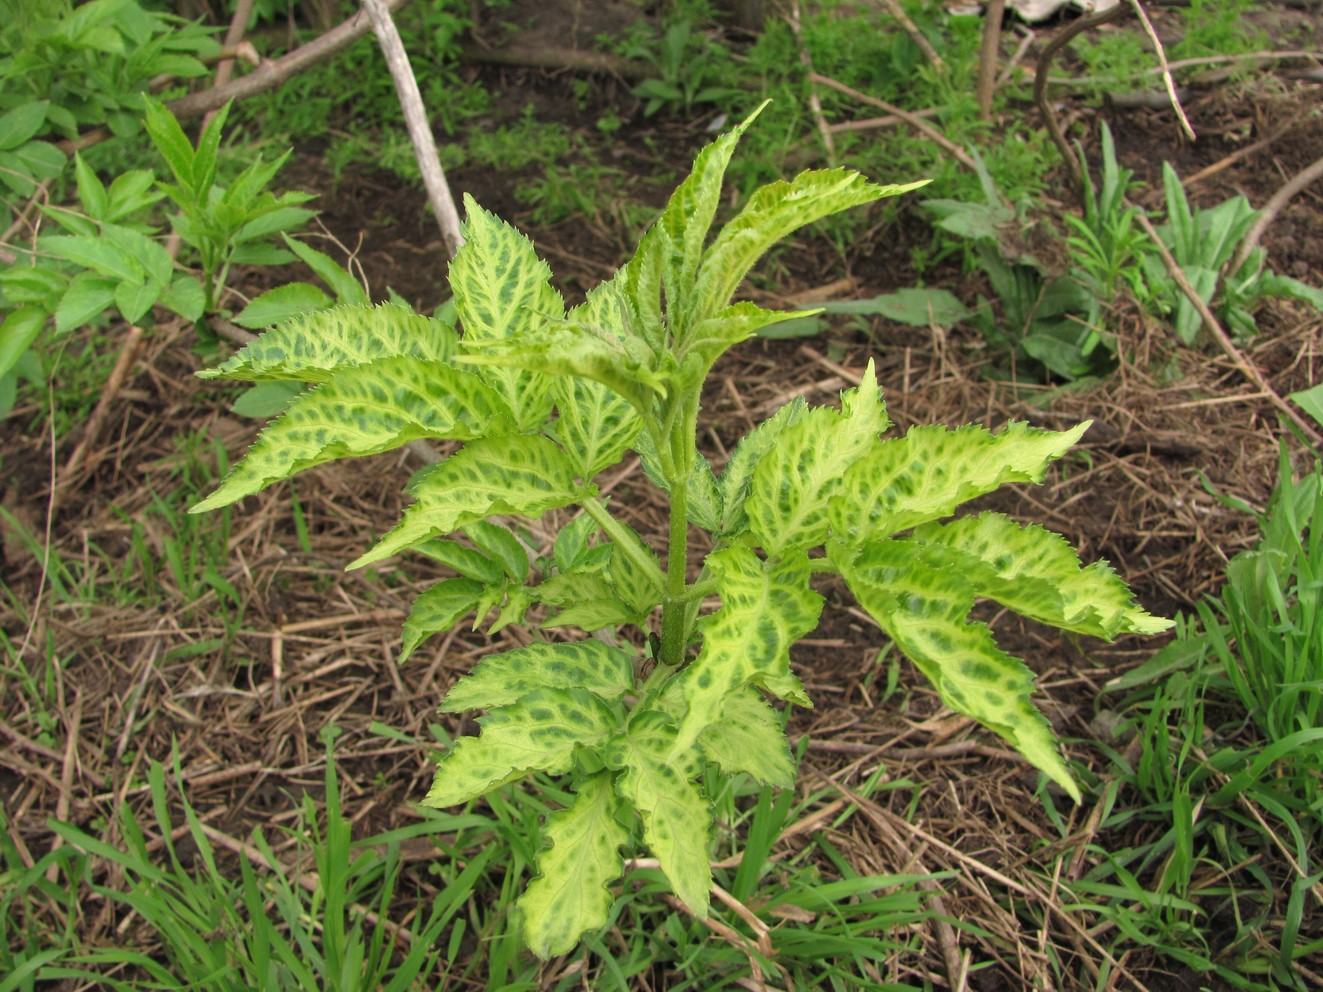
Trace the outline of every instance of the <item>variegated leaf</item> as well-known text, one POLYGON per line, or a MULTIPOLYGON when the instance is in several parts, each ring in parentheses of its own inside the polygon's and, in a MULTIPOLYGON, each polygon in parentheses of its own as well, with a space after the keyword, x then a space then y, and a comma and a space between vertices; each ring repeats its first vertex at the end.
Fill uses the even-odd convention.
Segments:
POLYGON ((451 358, 458 338, 453 328, 443 322, 420 315, 398 304, 384 303, 377 306, 341 306, 302 315, 266 331, 220 366, 197 373, 200 378, 326 382, 339 369, 401 355, 441 362, 451 358))
POLYGON ((615 701, 635 687, 631 654, 594 639, 575 642, 536 642, 524 647, 484 657, 473 670, 452 686, 440 708, 442 712, 458 712, 475 709, 494 709, 507 706, 540 689, 584 689, 605 701, 615 701))
POLYGON ((833 213, 917 188, 924 183, 880 186, 869 183, 858 173, 844 169, 805 171, 792 181, 771 183, 758 189, 737 216, 725 226, 704 256, 699 272, 695 296, 702 309, 692 314, 694 324, 725 307, 752 266, 776 242, 794 230, 833 213))
POLYGON ((589 481, 602 471, 617 463, 639 435, 643 422, 636 411, 627 400, 604 384, 577 376, 559 377, 554 384, 554 395, 559 414, 554 427, 555 436, 576 466, 576 470, 582 479, 589 481))
POLYGON ((533 594, 538 601, 558 609, 541 624, 547 628, 574 626, 590 633, 607 627, 641 620, 627 604, 620 599, 611 583, 600 568, 586 569, 556 573, 533 589, 533 594))
POLYGON ((637 810, 643 822, 645 843, 658 860, 675 893, 697 917, 706 917, 711 883, 708 842, 711 820, 709 805, 692 781, 698 771, 693 752, 676 754, 676 731, 662 713, 652 711, 636 713, 626 730, 611 741, 606 754, 607 765, 621 770, 615 786, 620 796, 637 810))
POLYGON ((776 443, 784 430, 801 419, 809 409, 802 396, 795 399, 779 408, 773 416, 759 424, 739 442, 726 465, 719 481, 719 494, 722 511, 716 531, 720 536, 731 536, 746 529, 748 520, 745 505, 752 483, 754 472, 762 458, 776 443))
POLYGON ((817 626, 823 598, 811 589, 808 557, 800 550, 787 551, 778 562, 764 562, 748 547, 734 546, 710 554, 706 561, 716 579, 722 606, 708 619, 703 630, 703 645, 698 657, 675 678, 682 687, 686 704, 676 744, 678 750, 688 749, 703 730, 723 717, 723 708, 728 697, 749 684, 758 685, 777 696, 807 707, 812 705, 797 677, 790 672, 790 646, 817 626))
POLYGON ((516 703, 494 710, 479 720, 482 729, 480 737, 461 737, 439 763, 432 787, 422 804, 440 808, 463 803, 535 770, 564 775, 573 765, 575 747, 599 747, 618 727, 618 719, 610 707, 584 688, 569 689, 539 689, 521 697, 516 703))
POLYGON ((415 599, 409 616, 403 624, 403 642, 398 662, 403 664, 423 641, 435 634, 448 631, 465 615, 476 608, 486 587, 483 582, 464 577, 455 577, 435 583, 415 599))
MULTIPOLYGON (((464 243, 450 265, 450 279, 467 349, 480 342, 496 342, 523 339, 549 322, 564 319, 564 302, 550 284, 551 270, 537 255, 530 240, 465 195, 464 243)), ((487 370, 486 376, 503 394, 517 418, 521 430, 540 428, 552 408, 548 380, 536 372, 511 367, 487 370)))
POLYGON ((464 533, 473 543, 493 560, 499 562, 505 575, 516 584, 522 584, 528 577, 531 565, 529 551, 509 527, 490 521, 480 521, 464 526, 464 533))
POLYGON ((325 384, 295 397, 282 415, 268 425, 240 463, 234 467, 214 493, 194 506, 191 513, 226 505, 306 469, 339 458, 378 454, 422 438, 474 439, 491 430, 501 434, 511 428, 510 412, 500 396, 476 376, 442 362, 409 356, 396 356, 342 368, 325 384))
POLYGON ((446 535, 461 527, 494 514, 516 514, 535 517, 553 508, 569 505, 597 492, 594 487, 579 485, 574 478, 574 466, 553 442, 536 434, 480 438, 417 477, 411 489, 416 501, 407 508, 400 523, 374 547, 347 567, 353 569, 393 555, 431 537, 446 535))
POLYGON ((765 310, 745 300, 725 308, 702 320, 690 330, 685 338, 681 356, 696 355, 701 358, 704 375, 728 349, 752 337, 760 329, 783 321, 811 316, 820 311, 814 310, 786 311, 765 310))
POLYGON ((604 385, 620 395, 642 414, 651 415, 654 397, 666 395, 666 379, 651 369, 651 355, 631 353, 625 343, 602 328, 571 321, 532 327, 515 340, 483 342, 460 357, 460 361, 478 366, 511 369, 534 369, 553 375, 582 377, 604 385))
POLYGON ((440 539, 432 539, 417 545, 414 550, 455 571, 460 575, 485 584, 500 582, 505 573, 500 563, 480 552, 452 540, 440 539))
POLYGON ((710 726, 699 735, 698 743, 705 756, 718 764, 729 774, 742 772, 763 783, 785 788, 794 785, 796 767, 778 714, 766 703, 757 689, 748 687, 729 694, 723 702, 720 722, 710 726))
POLYGON ((1082 568, 1078 555, 1064 538, 1038 525, 1021 525, 998 513, 984 513, 943 524, 929 523, 915 530, 913 541, 924 546, 925 552, 960 572, 975 588, 977 596, 991 598, 1025 616, 1065 629, 1110 640, 1123 633, 1154 634, 1170 628, 1172 620, 1152 616, 1137 605, 1129 588, 1103 560, 1082 568))
POLYGON ((702 298, 690 299, 709 229, 719 203, 724 175, 736 145, 743 134, 770 101, 766 101, 741 123, 705 147, 696 157, 690 174, 674 191, 656 224, 665 253, 663 277, 667 305, 673 311, 671 319, 678 333, 696 317, 695 310, 702 305, 702 298))
POLYGON ((623 861, 619 848, 628 842, 630 831, 618 818, 625 811, 614 789, 611 773, 599 773, 578 783, 574 804, 549 816, 543 831, 550 844, 537 855, 538 878, 533 879, 517 902, 523 916, 523 930, 528 947, 541 959, 570 952, 584 933, 605 926, 614 897, 608 886, 623 872, 623 861))
POLYGON ((931 567, 924 561, 921 548, 911 541, 891 540, 868 544, 852 558, 844 554, 834 561, 854 596, 899 648, 936 687, 944 703, 953 710, 971 717, 1008 740, 1025 758, 1055 781, 1078 801, 1081 795, 1058 751, 1049 723, 1032 704, 1033 676, 1023 663, 998 649, 987 626, 967 620, 975 598, 974 588, 957 569, 931 567))
POLYGON ((1045 431, 1015 421, 997 435, 975 424, 952 430, 942 426, 914 427, 902 438, 885 440, 847 470, 838 496, 831 503, 828 514, 834 534, 852 544, 877 540, 926 522, 951 515, 960 504, 1011 482, 1041 482, 1048 465, 1069 450, 1092 422, 1086 422, 1067 432, 1045 431))
POLYGON ((773 446, 759 460, 745 506, 752 533, 769 555, 775 556, 786 548, 807 549, 824 543, 828 534, 828 505, 849 469, 868 453, 879 446, 879 434, 890 425, 876 380, 871 359, 859 387, 842 393, 842 409, 814 408, 780 431, 773 446))

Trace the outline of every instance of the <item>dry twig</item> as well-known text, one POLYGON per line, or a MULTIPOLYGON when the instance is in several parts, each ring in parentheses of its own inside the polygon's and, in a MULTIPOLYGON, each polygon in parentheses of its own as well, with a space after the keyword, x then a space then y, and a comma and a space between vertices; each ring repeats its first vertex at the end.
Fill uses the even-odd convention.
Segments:
POLYGON ((1246 378, 1253 384, 1310 439, 1315 446, 1323 445, 1323 436, 1300 414, 1284 400, 1258 369, 1242 355, 1206 304, 1190 284, 1183 271, 1145 214, 1138 211, 1137 219, 1154 245, 1169 275, 1198 312, 1205 327, 1219 346, 1246 378))

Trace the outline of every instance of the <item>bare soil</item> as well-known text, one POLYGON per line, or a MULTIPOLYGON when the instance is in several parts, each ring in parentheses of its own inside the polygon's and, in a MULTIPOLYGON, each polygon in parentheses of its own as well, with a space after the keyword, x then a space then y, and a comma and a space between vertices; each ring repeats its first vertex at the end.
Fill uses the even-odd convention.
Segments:
MULTIPOLYGON (((228 412, 229 394, 191 379, 202 363, 189 329, 152 335, 117 394, 93 449, 74 473, 63 472, 80 430, 52 439, 40 396, 9 419, 0 437, 3 507, 40 539, 36 552, 6 526, 0 623, 48 699, 45 715, 8 675, 0 683, 0 793, 13 835, 35 859, 51 846, 50 815, 88 826, 123 803, 142 804, 145 766, 180 746, 189 798, 207 823, 233 838, 294 818, 300 794, 319 791, 324 757, 317 733, 331 722, 343 730, 336 747, 357 832, 407 824, 432 775, 427 749, 390 742, 368 728, 377 721, 423 741, 445 689, 487 651, 527 636, 509 629, 493 639, 461 629, 396 667, 399 627, 413 596, 438 576, 425 562, 346 573, 341 568, 397 520, 412 464, 404 453, 319 468, 200 523, 223 532, 228 551, 218 578, 184 590, 165 561, 176 524, 153 503, 205 464, 240 456, 256 426, 228 412), (149 558, 169 608, 125 600, 78 602, 77 590, 126 569, 135 553, 149 558), (42 576, 44 548, 70 564, 64 590, 42 576)), ((1093 419, 1078 455, 1061 462, 1043 485, 1000 492, 980 504, 1062 532, 1087 560, 1107 558, 1151 611, 1171 616, 1217 588, 1224 562, 1254 539, 1253 521, 1212 494, 1262 507, 1272 489, 1283 432, 1277 413, 1222 352, 1179 348, 1159 322, 1137 311, 1119 314, 1122 366, 1110 378, 1075 390, 990 379, 981 339, 874 322, 867 337, 844 327, 808 341, 753 341, 719 364, 704 406, 703 444, 718 467, 739 435, 793 396, 831 403, 874 356, 896 428, 928 423, 1003 425, 1014 418, 1053 428, 1093 419)), ((828 586, 823 625, 794 655, 817 708, 793 714, 792 732, 810 737, 802 787, 852 789, 882 766, 887 780, 921 783, 863 801, 832 839, 862 872, 957 871, 941 893, 942 913, 983 927, 957 936, 980 965, 967 986, 980 992, 1050 987, 1042 947, 1076 963, 1082 989, 1101 960, 1088 934, 1059 909, 1045 881, 1063 853, 1100 842, 1094 807, 1057 803, 1068 822, 1064 841, 1033 794, 1036 777, 991 734, 947 712, 907 664, 897 694, 884 700, 883 636, 840 588, 828 586)), ((1156 206, 1164 157, 1188 177, 1273 134, 1272 144, 1223 166, 1188 191, 1202 205, 1242 192, 1257 206, 1323 151, 1315 83, 1215 85, 1184 102, 1200 139, 1181 141, 1171 111, 1104 109, 1124 163, 1148 183, 1149 206, 1156 206)), ((445 259, 421 192, 386 174, 351 167, 336 184, 317 157, 303 153, 284 179, 321 195, 322 224, 350 251, 377 294, 389 286, 424 311, 443 301, 445 259)), ((626 124, 611 140, 617 166, 645 177, 663 168, 682 175, 694 150, 710 139, 705 120, 646 119, 620 78, 487 65, 476 71, 498 99, 490 123, 518 119, 531 101, 539 120, 562 121, 589 142, 607 141, 592 125, 600 108, 617 107, 626 124), (591 80, 588 109, 572 82, 591 80), (666 149, 663 163, 638 150, 666 149)), ((1103 684, 1154 651, 1154 641, 1085 642, 1005 616, 992 618, 1000 640, 1039 674, 1040 701, 1072 757, 1106 777, 1109 767, 1097 740, 1110 703, 1103 684)), ((871 296, 909 283, 909 248, 928 236, 921 221, 908 215, 860 240, 845 257, 807 235, 779 259, 782 279, 767 303, 871 296)), ((604 214, 537 229, 513 194, 521 178, 485 168, 458 171, 451 184, 528 232, 573 298, 625 260, 629 233, 604 214)), ((1281 395, 1317 382, 1323 326, 1319 313, 1276 301, 1259 313, 1261 332, 1243 351, 1281 395)), ((1316 187, 1295 197, 1264 238, 1275 269, 1317 283, 1323 264, 1323 205, 1316 187)), ((557 5, 514 3, 501 18, 517 25, 535 7, 552 36, 582 40, 618 27, 619 4, 603 4, 603 25, 586 20, 598 4, 557 5)), ((643 534, 663 534, 662 504, 622 466, 614 502, 643 534)), ((1133 988, 1193 988, 1175 966, 1137 953, 1122 964, 1133 988)), ((941 940, 931 939, 921 960, 902 962, 898 977, 947 983, 941 940)), ((552 513, 533 528, 548 541, 564 518, 552 513)), ((113 939, 114 921, 102 915, 100 936, 113 939)), ((1056 201, 1072 203, 1063 181, 1056 201)))

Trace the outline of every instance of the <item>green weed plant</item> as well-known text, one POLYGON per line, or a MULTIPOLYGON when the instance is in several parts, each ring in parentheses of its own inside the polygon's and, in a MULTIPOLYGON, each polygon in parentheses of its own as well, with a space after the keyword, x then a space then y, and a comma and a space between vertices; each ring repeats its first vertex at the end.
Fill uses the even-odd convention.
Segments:
POLYGON ((1015 422, 996 434, 981 427, 916 427, 900 438, 880 439, 889 423, 872 364, 837 409, 792 401, 748 434, 718 476, 696 445, 701 391, 720 355, 759 329, 806 313, 767 310, 731 299, 754 264, 777 240, 820 217, 909 191, 920 184, 879 186, 846 169, 816 170, 762 188, 712 237, 726 165, 751 118, 704 150, 630 260, 577 307, 567 309, 530 241, 467 197, 464 245, 448 273, 462 330, 395 305, 336 308, 276 326, 204 378, 313 381, 195 512, 221 507, 332 458, 380 453, 422 437, 460 442, 460 450, 411 481, 412 503, 397 526, 349 566, 358 568, 416 549, 456 572, 421 594, 405 624, 402 659, 470 614, 491 630, 526 623, 566 634, 485 658, 446 694, 443 712, 486 711, 479 736, 463 737, 442 757, 425 806, 461 805, 539 772, 563 781, 573 795, 542 824, 535 876, 519 899, 526 942, 541 958, 566 952, 610 920, 612 882, 625 870, 620 849, 649 848, 670 887, 696 917, 708 914, 713 799, 732 775, 787 788, 796 775, 781 716, 766 697, 813 705, 790 663, 791 645, 816 627, 824 602, 813 579, 837 576, 954 709, 994 729, 1073 798, 1081 794, 1032 698, 1033 674, 996 646, 988 627, 968 617, 978 599, 989 599, 1045 623, 1100 637, 1161 631, 1169 624, 1136 607, 1125 584, 1102 562, 1083 567, 1065 539, 988 512, 944 522, 962 503, 1009 482, 1039 481, 1088 426, 1053 433, 1015 422), (667 546, 661 557, 601 499, 595 480, 632 450, 669 503, 667 546), (501 521, 582 506, 535 567, 517 529, 501 521), (692 572, 695 530, 711 548, 692 572))

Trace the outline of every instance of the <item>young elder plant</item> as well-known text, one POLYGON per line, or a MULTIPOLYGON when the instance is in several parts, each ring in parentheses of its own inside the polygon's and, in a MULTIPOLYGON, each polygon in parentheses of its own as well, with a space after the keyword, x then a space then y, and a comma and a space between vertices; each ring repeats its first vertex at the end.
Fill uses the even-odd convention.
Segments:
POLYGON ((607 920, 624 849, 641 836, 678 896, 699 917, 707 913, 711 879, 708 856, 714 776, 745 774, 770 786, 792 786, 796 769, 772 696, 807 708, 812 703, 790 666, 790 647, 816 627, 823 604, 814 576, 840 575, 863 607, 937 688, 945 704, 993 729, 1073 797, 1080 797, 1046 720, 1032 704, 1030 670, 997 648, 987 627, 968 618, 975 601, 987 597, 1038 621, 1103 638, 1163 630, 1170 622, 1147 615, 1104 561, 1084 567, 1063 537, 989 512, 942 523, 964 502, 1009 482, 1037 481, 1089 426, 1054 433, 1014 422, 1005 429, 922 427, 883 441, 888 420, 872 364, 836 410, 794 400, 744 437, 719 476, 695 447, 703 381, 723 352, 768 324, 807 315, 730 302, 750 267, 779 238, 823 216, 916 187, 875 185, 847 169, 813 171, 759 189, 735 218, 709 240, 725 167, 750 119, 703 150, 631 260, 568 311, 530 241, 467 197, 465 243, 448 270, 461 330, 394 305, 336 308, 280 324, 203 377, 316 383, 263 432, 246 456, 194 512, 220 507, 332 458, 380 453, 423 437, 463 442, 456 453, 415 477, 403 520, 350 568, 416 549, 458 572, 422 593, 404 626, 403 656, 470 613, 500 629, 538 607, 544 628, 578 628, 597 637, 535 643, 485 658, 448 692, 443 711, 486 710, 478 737, 461 737, 442 758, 425 804, 442 808, 467 802, 537 771, 566 778, 575 800, 547 818, 535 877, 519 900, 528 944, 542 958, 565 952, 607 920), (594 481, 632 449, 669 500, 669 541, 663 561, 602 500, 594 481), (557 534, 551 554, 534 568, 516 533, 491 517, 529 517, 576 504, 586 511, 557 534), (705 531, 712 545, 695 579, 688 574, 690 527, 705 531), (617 636, 628 625, 649 636, 617 636))

